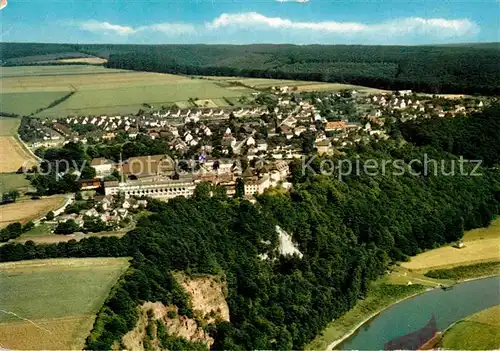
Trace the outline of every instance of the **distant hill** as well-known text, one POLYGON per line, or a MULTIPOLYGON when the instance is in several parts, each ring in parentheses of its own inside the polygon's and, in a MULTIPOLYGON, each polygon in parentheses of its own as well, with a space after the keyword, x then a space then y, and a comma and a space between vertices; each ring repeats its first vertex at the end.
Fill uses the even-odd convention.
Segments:
POLYGON ((237 76, 318 81, 346 83, 391 90, 405 89, 433 93, 500 94, 500 70, 497 65, 500 60, 500 45, 496 43, 458 44, 427 46, 374 46, 352 45, 309 45, 301 46, 285 44, 231 45, 96 45, 0 43, 0 51, 3 61, 29 56, 72 52, 109 58, 107 67, 147 71, 194 75, 237 76))
POLYGON ((435 45, 433 46, 452 47, 471 47, 477 49, 500 49, 500 42, 486 42, 482 43, 461 43, 441 44, 435 45))

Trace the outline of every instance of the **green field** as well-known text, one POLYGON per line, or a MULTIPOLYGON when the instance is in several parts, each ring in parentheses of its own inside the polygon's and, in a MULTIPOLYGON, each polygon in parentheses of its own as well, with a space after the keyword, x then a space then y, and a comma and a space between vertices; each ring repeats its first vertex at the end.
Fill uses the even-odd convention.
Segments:
POLYGON ((134 113, 143 108, 144 102, 156 108, 175 104, 181 108, 193 107, 187 100, 212 100, 211 106, 229 106, 227 100, 239 107, 238 98, 243 95, 249 95, 257 89, 264 89, 274 86, 283 86, 296 87, 298 91, 338 91, 344 89, 356 89, 362 92, 373 92, 377 90, 350 85, 317 82, 231 77, 190 77, 168 74, 110 69, 100 66, 66 65, 64 66, 37 66, 5 67, 0 70, 0 83, 1 87, 0 102, 2 112, 13 113, 24 115, 35 112, 72 91, 76 92, 73 96, 56 106, 37 114, 43 117, 57 117, 71 115, 100 114, 121 114, 134 113), (241 83, 246 86, 230 84, 230 81, 241 83))
POLYGON ((218 107, 227 105, 223 98, 237 98, 243 95, 248 95, 255 90, 249 88, 225 86, 216 81, 168 74, 129 71, 110 69, 98 66, 68 65, 66 66, 41 66, 5 67, 1 69, 0 80, 1 88, 0 100, 2 112, 26 115, 45 107, 56 100, 72 91, 76 92, 73 96, 56 106, 37 114, 41 116, 59 116, 93 114, 135 113, 142 108, 144 103, 152 105, 156 108, 166 105, 176 104, 189 107, 188 99, 218 99, 218 107))
POLYGON ((39 109, 47 107, 51 103, 67 94, 69 92, 53 91, 42 91, 38 92, 28 92, 6 93, 0 94, 0 112, 17 114, 20 115, 29 115, 39 109))
POLYGON ((0 173, 0 194, 9 191, 13 190, 24 191, 28 190, 30 187, 30 182, 26 178, 24 174, 2 173, 0 173))
POLYGON ((95 315, 102 305, 112 287, 128 266, 128 260, 124 258, 90 258, 86 259, 58 259, 12 262, 0 264, 0 283, 2 294, 0 294, 0 344, 4 347, 12 349, 69 349, 82 348, 86 337, 92 326, 95 315))
POLYGON ((463 320, 458 322, 448 330, 444 334, 439 346, 445 349, 460 350, 496 350, 500 349, 500 306, 496 306, 477 313, 463 320))
POLYGON ((135 112, 141 108, 143 103, 147 103, 156 107, 159 107, 164 104, 170 104, 178 102, 186 101, 190 98, 196 97, 206 99, 216 98, 222 96, 241 96, 241 92, 238 92, 225 89, 213 83, 199 80, 182 80, 172 83, 163 85, 145 86, 135 86, 106 89, 78 91, 74 96, 57 106, 42 113, 41 115, 73 115, 108 113, 120 113, 135 112))

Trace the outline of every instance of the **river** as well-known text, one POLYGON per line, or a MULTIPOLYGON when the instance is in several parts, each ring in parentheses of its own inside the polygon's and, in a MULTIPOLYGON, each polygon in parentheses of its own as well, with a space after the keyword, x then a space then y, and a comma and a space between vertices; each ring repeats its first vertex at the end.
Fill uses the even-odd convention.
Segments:
POLYGON ((439 330, 444 330, 456 321, 487 308, 500 304, 500 276, 475 280, 454 285, 452 289, 444 290, 437 288, 391 306, 369 322, 364 325, 346 341, 336 347, 336 349, 351 350, 375 350, 384 350, 384 344, 388 341, 416 330, 426 325, 434 314, 439 330))

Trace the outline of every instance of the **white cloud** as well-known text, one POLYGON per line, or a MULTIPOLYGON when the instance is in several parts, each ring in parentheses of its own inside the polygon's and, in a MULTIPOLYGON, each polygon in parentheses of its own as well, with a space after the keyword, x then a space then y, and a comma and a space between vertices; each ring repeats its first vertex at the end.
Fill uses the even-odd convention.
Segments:
POLYGON ((192 34, 196 32, 195 26, 190 24, 178 23, 162 23, 146 26, 142 26, 135 28, 127 26, 112 24, 108 22, 101 22, 94 20, 90 20, 76 24, 79 28, 96 33, 109 34, 117 34, 122 36, 136 34, 142 32, 159 32, 170 35, 192 34))
POLYGON ((233 27, 253 29, 265 29, 265 27, 276 29, 294 29, 320 31, 325 31, 341 33, 346 32, 357 32, 365 30, 365 26, 361 24, 348 22, 335 22, 331 21, 327 22, 294 22, 288 19, 283 19, 279 17, 267 17, 261 14, 254 12, 247 12, 249 13, 229 14, 223 14, 211 22, 207 24, 207 27, 211 29, 217 29, 227 27, 233 27))
POLYGON ((156 24, 149 26, 144 26, 139 28, 139 30, 149 31, 148 30, 174 35, 187 34, 192 34, 196 33, 196 29, 194 25, 181 23, 159 23, 161 24, 156 24))
POLYGON ((479 27, 473 22, 466 19, 455 19, 451 20, 440 18, 435 18, 427 19, 416 17, 392 20, 375 24, 368 24, 352 22, 323 21, 313 22, 294 21, 278 17, 268 17, 256 12, 248 12, 232 14, 224 13, 212 21, 206 24, 206 27, 213 30, 231 27, 245 29, 275 29, 309 31, 320 32, 334 34, 367 35, 381 35, 385 36, 390 35, 396 36, 417 34, 426 35, 430 35, 438 37, 453 37, 471 34, 475 34, 479 31, 479 27))
MULTIPOLYGON (((242 34, 256 33, 258 31, 271 31, 282 34, 289 33, 293 35, 314 38, 309 35, 315 34, 315 41, 320 41, 319 36, 331 42, 337 34, 337 39, 354 41, 363 40, 384 42, 403 41, 411 37, 417 37, 423 40, 445 39, 469 36, 479 33, 478 25, 467 19, 455 19, 410 17, 375 23, 328 21, 295 21, 290 19, 278 17, 269 17, 257 12, 244 12, 242 13, 224 13, 209 22, 204 24, 176 23, 172 22, 160 23, 135 27, 114 24, 92 20, 76 23, 72 23, 81 29, 97 33, 125 36, 137 35, 156 32, 173 38, 185 35, 212 35, 220 37, 228 29, 243 30, 242 34)), ((296 2, 305 0, 281 0, 296 2)), ((267 41, 263 37, 261 41, 267 41)), ((254 37, 258 39, 257 33, 254 37)))
POLYGON ((467 19, 454 19, 450 20, 441 18, 434 18, 428 19, 417 17, 413 17, 411 18, 399 19, 372 26, 372 29, 378 32, 385 32, 386 34, 403 36, 408 34, 412 34, 442 38, 457 37, 475 34, 479 33, 479 26, 467 19))
POLYGON ((79 23, 79 27, 85 30, 97 33, 114 33, 120 35, 126 35, 135 33, 137 31, 133 28, 128 26, 115 25, 108 22, 101 22, 94 20, 91 20, 79 23))

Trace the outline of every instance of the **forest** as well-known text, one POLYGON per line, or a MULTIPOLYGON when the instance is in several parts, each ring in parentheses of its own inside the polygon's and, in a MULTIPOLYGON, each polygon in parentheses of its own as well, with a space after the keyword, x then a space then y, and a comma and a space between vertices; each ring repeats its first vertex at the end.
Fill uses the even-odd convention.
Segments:
POLYGON ((303 46, 281 45, 221 46, 208 46, 203 45, 179 46, 156 46, 135 48, 129 52, 110 54, 107 67, 195 75, 236 76, 346 83, 390 90, 412 89, 416 91, 434 93, 459 93, 500 94, 500 89, 497 83, 500 77, 500 71, 497 66, 500 56, 500 48, 451 47, 353 46, 323 46, 315 45, 303 46))
POLYGON ((454 93, 496 95, 500 94, 500 71, 497 66, 500 61, 500 45, 496 43, 434 46, 372 46, 350 45, 277 45, 273 44, 241 45, 92 45, 66 44, 0 43, 0 54, 5 65, 33 64, 35 56, 45 57, 42 61, 63 57, 79 55, 93 55, 110 59, 106 67, 189 75, 234 76, 319 81, 354 84, 389 90, 411 89, 415 91, 433 93, 454 93))
MULTIPOLYGON (((0 261, 56 257, 129 256, 133 258, 131 266, 114 289, 100 311, 85 348, 96 350, 108 349, 133 327, 138 317, 136 307, 144 301, 160 301, 167 305, 176 304, 179 308, 179 314, 191 317, 193 313, 186 294, 173 277, 173 271, 183 271, 189 274, 207 273, 217 275, 227 283, 231 323, 225 322, 206 327, 215 340, 214 349, 299 349, 316 335, 333 319, 337 318, 363 298, 371 281, 384 274, 389 265, 425 250, 458 240, 466 229, 487 226, 499 212, 500 198, 500 170, 496 167, 481 167, 481 176, 414 175, 409 172, 396 174, 389 164, 387 172, 375 175, 351 174, 339 180, 335 174, 329 176, 315 174, 324 158, 316 158, 311 164, 311 170, 303 173, 299 161, 292 165, 294 189, 289 193, 267 193, 258 197, 256 205, 240 198, 229 198, 216 191, 213 196, 200 185, 192 199, 177 198, 167 203, 154 200, 148 202, 149 216, 141 218, 136 228, 122 238, 92 238, 53 245, 9 244, 0 247, 0 261), (276 249, 278 242, 277 225, 291 234, 302 256, 281 256, 276 249)), ((404 126, 393 125, 392 139, 359 146, 344 157, 362 160, 404 160, 407 171, 421 167, 410 160, 423 158, 424 154, 443 162, 447 168, 459 157, 460 148, 443 149, 440 145, 447 145, 443 138, 471 137, 469 129, 451 119, 412 125, 411 134, 432 134, 432 138, 420 138, 418 144, 404 141, 404 126), (431 133, 434 123, 439 124, 440 132, 431 133)), ((491 142, 500 142, 498 133, 488 134, 487 129, 498 122, 497 105, 472 118, 484 118, 473 130, 478 135, 487 134, 491 142)), ((475 148, 476 158, 487 157, 481 148, 475 148)), ((78 151, 73 147, 63 152, 74 153, 73 159, 78 159, 78 151)))
POLYGON ((406 140, 417 145, 429 145, 437 149, 452 153, 457 155, 461 155, 466 159, 475 159, 482 160, 484 164, 489 167, 500 164, 500 144, 498 141, 498 132, 500 129, 500 105, 497 104, 481 113, 476 113, 471 116, 458 116, 450 120, 437 118, 417 120, 401 124, 400 129, 403 136, 406 140))

